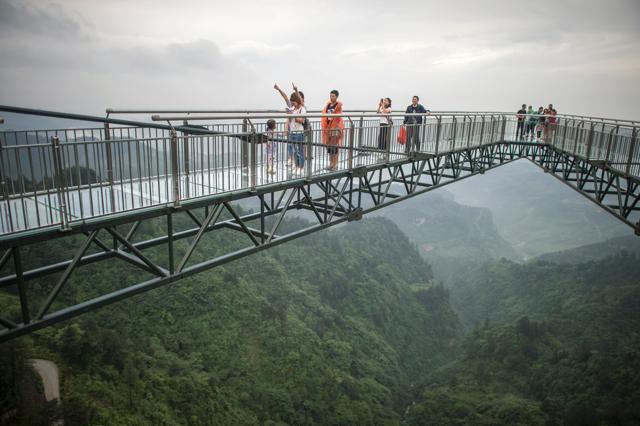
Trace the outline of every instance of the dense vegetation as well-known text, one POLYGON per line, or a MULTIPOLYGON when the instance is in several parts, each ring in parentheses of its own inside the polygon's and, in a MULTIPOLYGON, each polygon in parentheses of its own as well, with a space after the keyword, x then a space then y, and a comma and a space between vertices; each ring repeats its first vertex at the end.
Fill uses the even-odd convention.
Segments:
POLYGON ((485 208, 467 206, 456 203, 450 193, 443 191, 437 191, 390 206, 375 213, 393 220, 418 248, 423 256, 432 266, 435 278, 441 282, 448 282, 459 275, 462 270, 471 270, 491 259, 504 258, 515 260, 522 260, 524 256, 502 238, 495 226, 491 211, 485 208))
POLYGON ((624 252, 604 260, 577 265, 558 265, 542 262, 520 265, 504 260, 490 263, 477 270, 473 282, 462 278, 453 294, 454 301, 466 325, 473 325, 473 331, 463 342, 457 359, 430 377, 418 402, 410 411, 410 424, 541 424, 600 425, 639 424, 640 417, 640 260, 636 255, 624 252))
MULTIPOLYGON (((143 295, 1 347, 2 355, 23 366, 28 358, 54 359, 61 368, 63 398, 60 412, 66 424, 188 424, 231 423, 253 424, 267 422, 337 424, 398 423, 411 397, 412 384, 422 381, 428 371, 448 358, 459 324, 447 301, 447 290, 431 283, 431 269, 396 226, 381 218, 318 234, 143 295)), ((95 287, 109 287, 114 268, 122 268, 122 263, 114 263, 97 272, 90 267, 79 269, 65 297, 90 297, 95 287)), ((235 244, 240 237, 229 232, 204 240, 199 255, 215 251, 219 244, 235 244)), ((3 392, 23 387, 25 376, 2 369, 2 382, 16 385, 3 388, 3 392)), ((8 393, 3 397, 21 408, 26 404, 22 395, 8 393)), ((28 411, 20 410, 21 422, 34 423, 28 411)))

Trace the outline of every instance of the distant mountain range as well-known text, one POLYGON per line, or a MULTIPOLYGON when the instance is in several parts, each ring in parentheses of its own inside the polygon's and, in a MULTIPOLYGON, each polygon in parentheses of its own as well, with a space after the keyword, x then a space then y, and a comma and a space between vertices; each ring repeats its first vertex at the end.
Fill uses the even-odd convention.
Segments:
POLYGON ((561 264, 578 264, 591 261, 598 261, 610 256, 616 255, 622 251, 640 254, 640 237, 633 235, 623 237, 613 238, 605 241, 583 246, 573 249, 543 254, 537 257, 536 260, 561 264))
POLYGON ((620 236, 634 235, 632 229, 617 220, 606 211, 526 160, 519 160, 486 173, 448 186, 446 190, 453 194, 456 201, 462 204, 487 208, 491 211, 497 228, 506 241, 527 258, 538 256, 545 253, 574 248, 620 236))
POLYGON ((452 281, 455 275, 493 259, 503 258, 517 262, 538 259, 560 263, 579 263, 583 261, 600 259, 623 248, 636 252, 640 246, 640 238, 635 236, 632 229, 618 221, 607 212, 528 162, 519 161, 484 174, 461 181, 377 211, 374 215, 383 216, 393 221, 410 239, 432 265, 436 279, 446 283, 452 281))

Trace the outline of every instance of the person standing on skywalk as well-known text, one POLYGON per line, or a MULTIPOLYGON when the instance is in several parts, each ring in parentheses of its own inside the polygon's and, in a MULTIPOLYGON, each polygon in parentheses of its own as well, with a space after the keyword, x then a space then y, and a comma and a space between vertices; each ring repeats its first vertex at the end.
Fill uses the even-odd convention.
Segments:
MULTIPOLYGON (((287 167, 290 167, 293 174, 303 174, 305 157, 304 156, 304 128, 305 118, 297 117, 299 118, 289 118, 287 121, 287 134, 289 143, 288 148, 288 156, 287 167)), ((297 90, 297 88, 294 84, 294 92, 288 98, 285 92, 275 83, 274 88, 278 91, 285 101, 287 114, 305 114, 306 110, 304 106, 303 94, 297 90)))
MULTIPOLYGON (((404 119, 403 123, 406 127, 407 135, 407 141, 405 147, 405 152, 407 153, 411 152, 412 146, 415 147, 415 151, 419 151, 421 142, 420 137, 420 133, 423 121, 423 116, 407 115, 404 119)), ((421 104, 419 104, 419 96, 416 95, 412 97, 412 102, 406 109, 405 113, 410 114, 426 114, 431 113, 421 104)))
POLYGON ((339 93, 338 90, 331 90, 329 100, 324 107, 322 111, 323 115, 321 123, 322 129, 322 143, 326 146, 330 161, 329 170, 332 171, 336 170, 339 156, 339 146, 343 143, 345 125, 342 117, 329 117, 326 115, 337 114, 342 114, 343 110, 342 102, 338 100, 339 93))

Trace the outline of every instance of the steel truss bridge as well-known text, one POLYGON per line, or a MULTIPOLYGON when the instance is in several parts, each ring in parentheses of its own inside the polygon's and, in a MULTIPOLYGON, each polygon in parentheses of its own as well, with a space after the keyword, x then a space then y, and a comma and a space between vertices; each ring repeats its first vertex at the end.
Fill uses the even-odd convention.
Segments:
MULTIPOLYGON (((424 115, 422 123, 407 126, 410 133, 419 136, 420 143, 400 145, 396 139, 405 114, 394 114, 389 139, 380 141, 379 117, 368 111, 343 113, 345 127, 336 170, 329 170, 329 151, 322 143, 321 114, 311 112, 304 116, 311 120, 302 143, 288 144, 284 123, 286 115, 267 111, 143 111, 107 110, 107 118, 0 106, 5 113, 38 115, 82 122, 77 127, 45 130, 0 130, 0 288, 13 305, 0 307, 0 343, 81 314, 337 224, 360 219, 367 213, 522 158, 526 158, 602 207, 640 235, 640 146, 637 129, 639 122, 567 115, 560 116, 556 127, 536 138, 524 140, 517 135, 518 119, 511 113, 483 112, 441 112, 424 115), (91 263, 119 260, 142 270, 146 278, 88 300, 64 302, 60 295, 75 270, 91 263), (214 255, 199 253, 200 262, 191 260, 205 234, 222 230, 233 230, 246 237, 246 247, 214 255), (37 244, 52 251, 65 240, 76 247, 72 257, 37 265, 25 258, 37 244), (312 221, 306 228, 288 231, 281 224, 290 212, 305 212, 312 221), (42 279, 55 281, 46 297, 35 297, 30 287, 42 279), (141 224, 154 220, 157 235, 136 235, 141 224), (115 118, 120 114, 154 114, 148 122, 115 118), (270 117, 278 120, 276 131, 267 139, 265 123, 270 117), (163 250, 167 260, 158 263, 149 256, 149 249, 163 250), (299 169, 287 165, 290 152, 305 160, 299 169), (178 219, 191 223, 186 229, 174 226, 178 219), (238 207, 238 203, 255 207, 251 211, 238 207), (183 239, 183 250, 175 246, 183 239)), ((11 127, 9 118, 2 127, 11 127)))

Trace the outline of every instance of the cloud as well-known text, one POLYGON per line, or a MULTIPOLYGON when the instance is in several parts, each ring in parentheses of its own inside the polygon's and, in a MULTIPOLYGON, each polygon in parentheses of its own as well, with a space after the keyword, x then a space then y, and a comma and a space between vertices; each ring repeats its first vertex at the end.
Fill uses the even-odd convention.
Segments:
POLYGON ((297 44, 289 43, 278 45, 273 45, 262 42, 251 40, 246 40, 235 43, 224 48, 224 53, 234 55, 249 55, 268 56, 274 54, 278 54, 290 52, 300 48, 297 44))
POLYGON ((148 45, 140 43, 122 47, 96 41, 75 43, 72 48, 66 43, 51 43, 44 45, 38 41, 28 40, 0 44, 0 56, 12 59, 0 62, 0 68, 16 69, 35 68, 44 70, 63 69, 68 71, 81 70, 102 73, 108 72, 123 73, 127 72, 164 74, 178 71, 183 72, 198 70, 219 70, 233 63, 223 57, 217 44, 209 40, 200 39, 191 42, 148 45))
POLYGON ((494 61, 509 55, 513 53, 514 49, 473 49, 475 50, 456 51, 438 58, 432 64, 437 67, 457 67, 471 65, 479 65, 485 62, 494 61))
POLYGON ((35 5, 14 0, 0 0, 0 34, 3 38, 14 37, 21 37, 48 36, 67 38, 84 38, 88 35, 85 29, 86 23, 77 15, 57 4, 41 4, 35 5))
POLYGON ((339 55, 348 57, 353 56, 365 56, 394 55, 415 54, 429 49, 435 47, 435 43, 419 43, 404 42, 400 43, 386 43, 374 45, 353 46, 342 49, 339 53, 339 55))
POLYGON ((225 65, 225 61, 217 44, 209 40, 200 39, 192 42, 180 43, 173 43, 162 46, 155 46, 141 45, 104 52, 111 62, 119 67, 136 71, 143 71, 162 72, 193 69, 214 71, 225 65))

